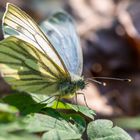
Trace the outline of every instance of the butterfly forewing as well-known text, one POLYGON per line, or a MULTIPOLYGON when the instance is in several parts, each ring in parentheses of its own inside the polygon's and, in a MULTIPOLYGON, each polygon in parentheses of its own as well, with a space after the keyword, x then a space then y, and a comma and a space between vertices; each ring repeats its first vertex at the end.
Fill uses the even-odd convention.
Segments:
POLYGON ((7 6, 6 11, 3 18, 3 28, 4 36, 7 37, 12 35, 17 37, 18 38, 30 43, 31 44, 46 55, 48 59, 50 59, 58 65, 64 71, 69 75, 69 74, 61 58, 54 47, 52 45, 48 39, 40 29, 37 24, 33 21, 34 20, 23 11, 14 5, 8 3, 7 6))
POLYGON ((7 38, 0 42, 0 68, 1 74, 5 79, 6 81, 17 89, 24 91, 33 93, 37 93, 49 95, 58 94, 58 81, 63 78, 67 78, 67 74, 57 65, 50 60, 45 54, 36 48, 31 44, 12 36, 7 38))
POLYGON ((51 41, 54 47, 55 47, 59 54, 62 58, 69 72, 73 73, 73 74, 81 76, 82 71, 83 67, 83 59, 82 52, 76 32, 72 18, 67 14, 63 12, 59 12, 55 14, 48 20, 44 21, 41 25, 41 27, 51 41))

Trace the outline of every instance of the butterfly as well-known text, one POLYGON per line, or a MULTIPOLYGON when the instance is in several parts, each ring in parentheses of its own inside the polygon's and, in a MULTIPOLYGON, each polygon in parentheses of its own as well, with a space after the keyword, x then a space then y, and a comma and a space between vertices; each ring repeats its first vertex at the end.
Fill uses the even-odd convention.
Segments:
POLYGON ((50 18, 39 26, 37 24, 31 17, 18 7, 12 4, 7 3, 6 10, 3 17, 3 33, 5 39, 0 42, 0 71, 3 78, 14 88, 20 91, 24 91, 28 93, 32 93, 50 96, 54 96, 62 98, 70 98, 74 96, 78 90, 84 89, 86 84, 82 75, 83 63, 82 49, 81 49, 78 37, 75 28, 73 20, 69 15, 64 12, 59 12, 55 14, 50 18))

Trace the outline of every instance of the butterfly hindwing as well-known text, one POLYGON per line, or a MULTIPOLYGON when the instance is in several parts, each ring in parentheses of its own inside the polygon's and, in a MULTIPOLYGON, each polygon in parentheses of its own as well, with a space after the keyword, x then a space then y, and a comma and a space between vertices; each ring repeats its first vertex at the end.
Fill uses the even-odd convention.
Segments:
POLYGON ((74 23, 72 19, 67 13, 63 12, 59 12, 55 14, 50 18, 50 19, 43 22, 42 21, 41 27, 51 41, 54 47, 55 47, 59 54, 62 58, 69 72, 73 73, 73 74, 81 76, 82 71, 83 67, 83 59, 81 47, 79 43, 79 40, 75 30, 74 23))

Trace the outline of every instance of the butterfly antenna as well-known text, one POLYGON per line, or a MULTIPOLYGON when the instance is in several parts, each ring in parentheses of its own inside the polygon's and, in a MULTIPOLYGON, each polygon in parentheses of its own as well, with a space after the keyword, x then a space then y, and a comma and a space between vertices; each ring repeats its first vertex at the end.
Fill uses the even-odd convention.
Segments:
POLYGON ((101 82, 96 80, 92 78, 87 78, 88 81, 91 81, 101 85, 106 86, 106 83, 105 82, 101 82))
POLYGON ((131 79, 124 79, 120 78, 108 77, 90 77, 92 78, 87 78, 87 80, 97 83, 101 85, 106 86, 106 83, 105 82, 101 82, 94 79, 97 79, 110 80, 122 81, 127 82, 131 82, 131 79))
POLYGON ((108 77, 92 77, 89 79, 97 79, 110 80, 122 81, 127 82, 131 82, 131 79, 124 79, 120 78, 108 77))

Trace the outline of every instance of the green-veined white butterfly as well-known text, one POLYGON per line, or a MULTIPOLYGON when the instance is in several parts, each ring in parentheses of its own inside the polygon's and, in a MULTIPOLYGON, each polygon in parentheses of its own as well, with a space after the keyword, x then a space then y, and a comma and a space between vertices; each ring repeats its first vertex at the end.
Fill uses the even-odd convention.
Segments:
POLYGON ((44 94, 50 96, 50 95, 59 96, 62 98, 69 98, 74 96, 76 92, 80 89, 84 89, 85 85, 85 82, 82 76, 83 62, 82 52, 72 19, 70 16, 65 13, 60 12, 56 14, 46 22, 41 24, 42 30, 32 18, 19 8, 12 4, 8 3, 6 9, 3 19, 3 31, 5 39, 0 42, 0 68, 1 74, 8 83, 20 91, 24 91, 29 93, 44 94))

